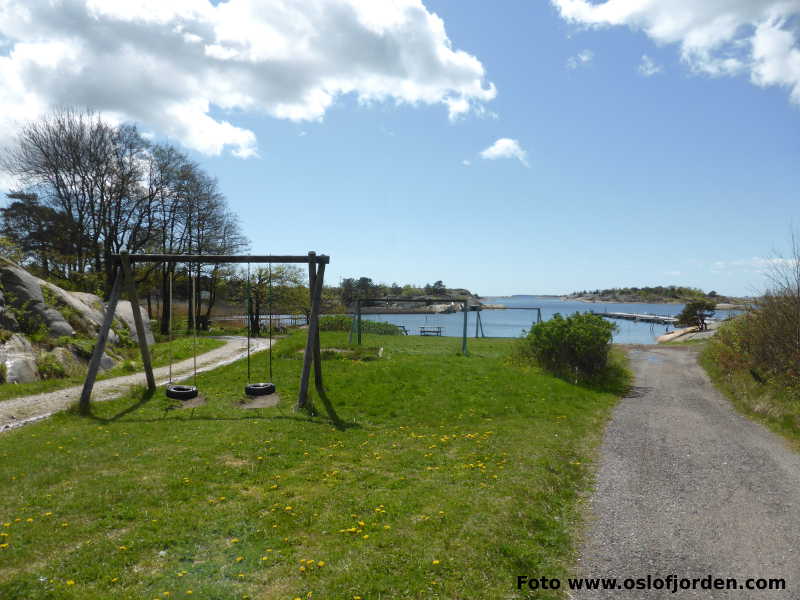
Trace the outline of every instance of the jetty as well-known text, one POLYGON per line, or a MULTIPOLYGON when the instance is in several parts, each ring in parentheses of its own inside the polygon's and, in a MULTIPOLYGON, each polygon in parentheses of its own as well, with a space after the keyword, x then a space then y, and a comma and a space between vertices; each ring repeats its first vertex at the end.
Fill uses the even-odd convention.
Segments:
POLYGON ((590 311, 594 314, 605 318, 616 319, 663 324, 669 325, 677 323, 677 317, 671 316, 661 315, 618 312, 606 312, 590 311))

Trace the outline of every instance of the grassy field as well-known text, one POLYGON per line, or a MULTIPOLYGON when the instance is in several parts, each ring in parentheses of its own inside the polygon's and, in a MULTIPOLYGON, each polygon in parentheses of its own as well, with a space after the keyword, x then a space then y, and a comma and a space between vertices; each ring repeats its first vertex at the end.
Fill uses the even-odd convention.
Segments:
MULTIPOLYGON (((82 384, 83 376, 75 376, 17 384, 0 384, 0 401, 28 395, 53 391, 82 384)), ((171 341, 157 342, 151 346, 151 355, 154 368, 169 365, 171 353, 173 362, 177 362, 192 357, 194 349, 194 343, 192 337, 182 337, 171 341)), ((115 367, 98 375, 99 380, 130 374, 142 370, 138 347, 120 349, 127 358, 115 367)), ((204 353, 224 345, 224 341, 215 339, 198 337, 196 347, 198 354, 204 353)))
MULTIPOLYGON (((0 524, 0 598, 150 599, 155 598, 273 599, 514 598, 516 575, 563 577, 571 572, 583 501, 591 486, 596 443, 624 380, 604 392, 578 387, 509 361, 511 340, 470 340, 471 356, 458 356, 459 339, 371 336, 368 343, 385 348, 380 360, 352 360, 331 351, 324 365, 328 394, 344 424, 337 429, 324 416, 310 417, 294 411, 303 331, 279 342, 273 365, 281 402, 274 408, 243 409, 244 362, 198 375, 204 406, 178 409, 159 392, 149 400, 143 392, 95 406, 93 419, 67 413, 0 436, 0 480, 4 485, 0 524)), ((346 348, 346 333, 324 333, 323 348, 346 348)), ((562 597, 526 592, 517 597, 562 597)), ((253 368, 267 369, 262 353, 253 368)))

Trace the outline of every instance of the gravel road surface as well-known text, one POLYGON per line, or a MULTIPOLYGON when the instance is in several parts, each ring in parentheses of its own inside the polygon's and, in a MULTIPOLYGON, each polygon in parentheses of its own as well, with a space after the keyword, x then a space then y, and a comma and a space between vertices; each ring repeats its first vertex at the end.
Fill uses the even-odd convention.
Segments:
MULTIPOLYGON (((54 413, 66 409, 72 402, 78 402, 83 386, 76 386, 56 391, 20 397, 0 402, 0 433, 47 417, 54 413)), ((227 340, 225 345, 198 356, 197 361, 198 372, 207 371, 222 365, 236 361, 246 355, 247 341, 244 337, 227 336, 220 339, 227 340)), ((144 372, 95 382, 91 401, 104 401, 120 396, 133 386, 146 384, 144 372)), ((178 381, 191 375, 193 371, 193 358, 172 365, 173 380, 178 381)), ((161 385, 169 381, 169 366, 153 369, 157 385, 161 385)), ((251 339, 251 353, 270 347, 267 339, 251 339)))
POLYGON ((785 591, 662 590, 602 591, 569 591, 569 597, 584 599, 604 598, 637 599, 675 598, 800 599, 800 454, 790 449, 785 441, 734 411, 727 400, 714 388, 696 361, 696 351, 686 347, 638 347, 630 351, 631 365, 636 377, 634 390, 617 406, 602 443, 597 489, 592 498, 590 516, 578 569, 581 577, 639 578, 676 576, 680 578, 735 577, 743 584, 747 578, 785 578, 785 591))

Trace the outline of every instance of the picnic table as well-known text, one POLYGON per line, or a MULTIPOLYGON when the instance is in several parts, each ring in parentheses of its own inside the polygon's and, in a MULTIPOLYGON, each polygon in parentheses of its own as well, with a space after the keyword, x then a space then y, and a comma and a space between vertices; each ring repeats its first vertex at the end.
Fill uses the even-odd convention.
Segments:
POLYGON ((443 326, 420 326, 419 331, 421 336, 442 336, 444 328, 443 326))

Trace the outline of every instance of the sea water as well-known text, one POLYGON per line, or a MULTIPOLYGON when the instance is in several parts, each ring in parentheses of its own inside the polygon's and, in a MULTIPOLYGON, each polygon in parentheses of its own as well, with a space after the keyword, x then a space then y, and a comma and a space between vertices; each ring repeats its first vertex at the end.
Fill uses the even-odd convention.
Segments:
MULTIPOLYGON (((514 310, 482 310, 480 314, 485 337, 518 337, 524 335, 537 320, 537 307, 541 312, 542 321, 551 319, 556 312, 566 316, 578 312, 619 312, 675 316, 682 311, 684 304, 612 303, 590 303, 547 296, 517 295, 508 297, 485 297, 481 300, 486 304, 498 304, 515 308, 514 310)), ((421 326, 442 326, 444 336, 462 337, 464 322, 463 312, 446 314, 389 314, 385 315, 363 314, 361 318, 403 325, 410 335, 418 335, 421 326)), ((614 319, 618 329, 613 338, 614 343, 654 344, 657 337, 674 330, 674 326, 614 319)), ((474 338, 476 331, 476 313, 471 311, 468 315, 467 335, 474 338)), ((730 311, 717 311, 714 318, 726 318, 731 315, 730 311)))

